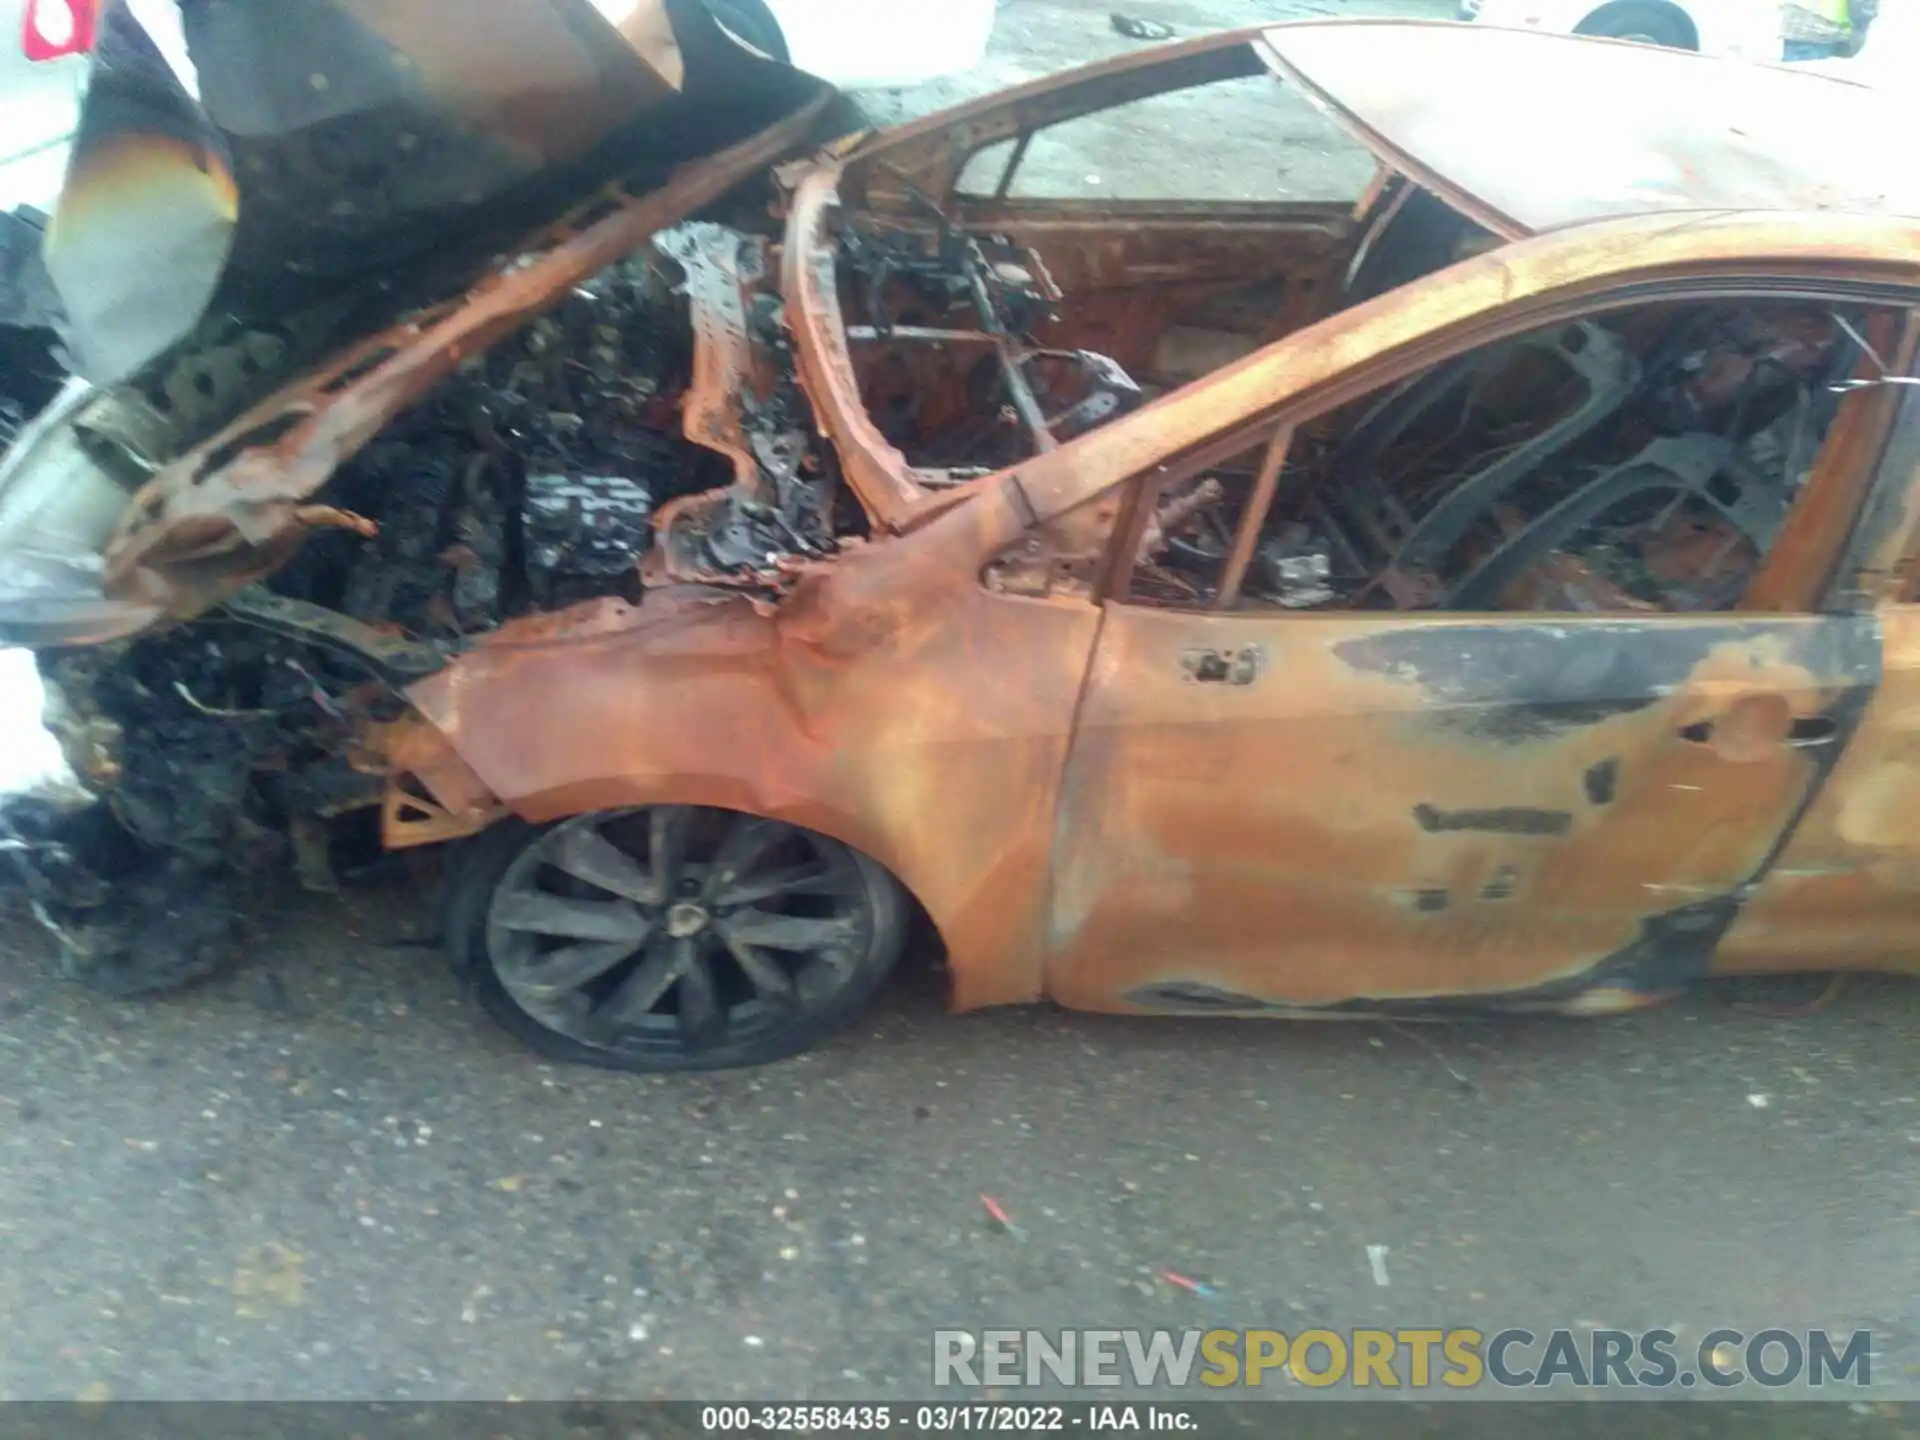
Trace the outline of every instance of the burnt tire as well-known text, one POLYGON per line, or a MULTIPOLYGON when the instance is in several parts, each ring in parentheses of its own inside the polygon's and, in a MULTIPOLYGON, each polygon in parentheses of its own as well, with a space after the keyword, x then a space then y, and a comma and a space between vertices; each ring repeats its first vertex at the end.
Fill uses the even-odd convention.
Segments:
POLYGON ((800 827, 728 811, 678 805, 589 813, 540 828, 506 821, 475 840, 451 863, 444 929, 451 958, 493 1020, 550 1060, 641 1072, 714 1070, 769 1063, 807 1050, 855 1021, 885 982, 905 946, 910 908, 898 883, 878 864, 837 840, 800 827))
POLYGON ((1684 50, 1698 50, 1698 40, 1686 18, 1671 6, 1650 0, 1622 0, 1603 7, 1582 21, 1574 33, 1589 36, 1625 40, 1684 50))

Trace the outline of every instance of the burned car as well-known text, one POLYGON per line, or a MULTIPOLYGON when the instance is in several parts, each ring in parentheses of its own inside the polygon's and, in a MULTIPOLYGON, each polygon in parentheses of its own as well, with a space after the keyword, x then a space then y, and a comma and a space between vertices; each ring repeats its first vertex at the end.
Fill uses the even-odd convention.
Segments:
POLYGON ((1186 41, 1038 82, 875 136, 823 139, 817 99, 645 190, 617 178, 448 292, 313 286, 267 345, 189 337, 115 382, 58 403, 9 460, 0 506, 0 621, 40 652, 58 729, 102 802, 76 816, 16 815, 15 855, 79 977, 128 991, 202 970, 230 945, 249 873, 290 862, 325 884, 330 819, 375 814, 388 849, 446 846, 445 940, 491 1014, 549 1056, 643 1070, 745 1064, 800 1050, 860 1013, 922 916, 945 951, 956 1008, 1039 1000, 1132 1013, 1331 1016, 1469 1005, 1595 1013, 1646 1003, 1715 973, 1915 964, 1920 613, 1909 608, 1920 527, 1920 195, 1861 150, 1812 140, 1892 123, 1861 86, 1643 47, 1427 22, 1307 22, 1186 41), (1082 158, 1105 134, 1253 161, 1165 169, 1149 194, 1094 180, 1082 158), (414 307, 308 360, 300 317, 378 312, 375 295, 414 307), (251 357, 243 406, 214 403, 251 357))

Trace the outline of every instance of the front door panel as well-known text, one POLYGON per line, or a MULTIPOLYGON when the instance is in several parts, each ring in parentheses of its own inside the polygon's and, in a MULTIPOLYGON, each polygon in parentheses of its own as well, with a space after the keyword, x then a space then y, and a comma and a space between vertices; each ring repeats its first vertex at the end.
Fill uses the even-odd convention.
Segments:
POLYGON ((1841 750, 1877 679, 1880 649, 1874 617, 1588 619, 1584 617, 1214 616, 1109 606, 1069 762, 1056 839, 1049 993, 1075 1007, 1236 1012, 1406 1002, 1459 994, 1520 1004, 1621 1003, 1704 974, 1714 947, 1841 750))

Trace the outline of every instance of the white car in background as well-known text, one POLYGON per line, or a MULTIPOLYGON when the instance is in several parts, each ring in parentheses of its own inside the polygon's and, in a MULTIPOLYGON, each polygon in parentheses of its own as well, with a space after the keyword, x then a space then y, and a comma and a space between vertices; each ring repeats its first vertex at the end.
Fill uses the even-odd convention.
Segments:
MULTIPOLYGON (((1801 62, 1797 68, 1887 89, 1910 83, 1916 62, 1920 62, 1920 0, 1895 0, 1883 5, 1866 32, 1861 48, 1854 55, 1801 62)), ((1872 143, 1888 144, 1888 137, 1876 137, 1872 143)), ((1901 163, 1889 155, 1889 164, 1901 163)))
POLYGON ((1755 61, 1779 62, 1784 52, 1779 5, 1772 0, 1461 0, 1460 17, 1495 25, 1629 40, 1755 61))
POLYGON ((46 325, 58 308, 54 291, 40 259, 43 231, 63 182, 71 133, 75 129, 97 19, 96 0, 0 0, 0 451, 25 419, 50 399, 62 376, 46 325))
POLYGON ((63 179, 68 139, 75 125, 97 18, 97 0, 0 0, 0 211, 13 211, 23 206, 49 211, 63 179))

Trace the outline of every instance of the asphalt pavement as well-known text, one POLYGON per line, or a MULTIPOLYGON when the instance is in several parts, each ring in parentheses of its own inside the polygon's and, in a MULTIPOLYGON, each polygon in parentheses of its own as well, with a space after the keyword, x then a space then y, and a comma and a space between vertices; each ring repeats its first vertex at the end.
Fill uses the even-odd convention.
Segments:
POLYGON ((546 1066, 493 1028, 428 947, 431 893, 405 890, 290 899, 271 913, 259 947, 233 975, 162 1002, 110 1003, 58 978, 50 945, 26 922, 0 933, 0 1309, 17 1321, 0 1355, 0 1398, 567 1398, 922 1395, 931 1391, 931 1331, 940 1326, 1523 1326, 1676 1330, 1683 1348, 1716 1326, 1872 1329, 1875 1398, 1920 1390, 1920 986, 1870 977, 1812 1013, 1780 1019, 1750 1006, 1806 999, 1805 985, 1709 992, 1627 1018, 1397 1025, 1110 1019, 1030 1009, 947 1016, 937 968, 910 964, 873 1017, 821 1051, 763 1070, 694 1078, 639 1077, 546 1066))

